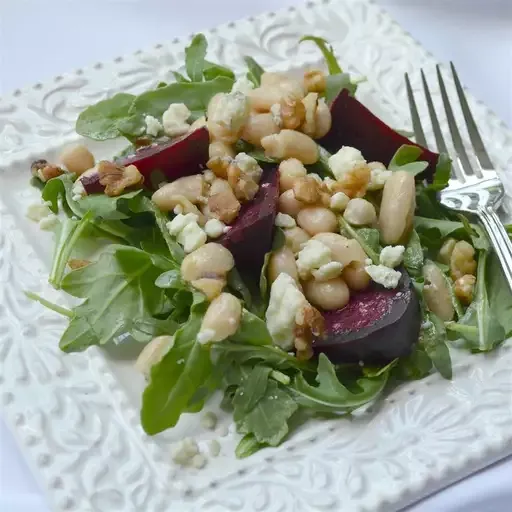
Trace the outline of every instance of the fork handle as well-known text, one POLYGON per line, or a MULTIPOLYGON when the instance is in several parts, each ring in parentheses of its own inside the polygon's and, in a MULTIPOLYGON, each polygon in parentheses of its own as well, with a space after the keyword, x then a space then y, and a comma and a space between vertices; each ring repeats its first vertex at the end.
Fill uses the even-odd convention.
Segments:
POLYGON ((512 243, 507 232, 498 216, 492 207, 480 207, 478 210, 478 215, 489 237, 499 259, 510 289, 512 290, 512 243))

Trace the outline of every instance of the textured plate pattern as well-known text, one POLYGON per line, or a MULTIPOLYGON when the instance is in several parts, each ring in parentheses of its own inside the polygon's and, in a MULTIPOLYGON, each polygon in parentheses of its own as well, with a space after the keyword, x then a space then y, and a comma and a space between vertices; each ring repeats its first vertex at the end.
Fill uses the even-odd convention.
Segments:
MULTIPOLYGON (((452 383, 435 376, 400 388, 374 410, 363 411, 351 419, 311 424, 277 450, 261 452, 247 461, 235 461, 231 455, 235 439, 230 436, 222 440, 224 455, 199 472, 176 470, 169 461, 168 442, 197 427, 197 419, 186 419, 173 431, 152 440, 143 434, 138 421, 139 386, 126 385, 132 378, 127 366, 96 350, 63 357, 56 344, 65 322, 24 298, 23 289, 39 292, 58 302, 64 299, 45 284, 50 242, 23 218, 23 207, 36 193, 26 190, 27 163, 38 153, 50 154, 64 142, 73 138, 74 118, 84 106, 120 91, 138 92, 169 78, 170 70, 182 67, 185 40, 177 40, 127 57, 55 78, 53 83, 41 84, 0 99, 0 147, 3 168, 0 203, 0 401, 5 417, 57 511, 154 512, 168 510, 219 511, 384 511, 398 508, 508 454, 512 448, 511 370, 512 354, 510 343, 490 356, 456 355, 455 377, 452 383)), ((364 0, 320 1, 230 24, 208 32, 211 60, 242 68, 242 55, 252 55, 268 69, 300 68, 317 62, 318 53, 305 44, 298 53, 296 42, 303 34, 314 33, 331 40, 348 69, 369 78, 361 88, 361 98, 397 128, 410 126, 402 73, 410 72, 414 87, 420 92, 419 67, 433 71, 436 62, 377 6, 364 0)), ((512 135, 500 120, 483 105, 471 99, 470 103, 492 157, 503 169, 512 167, 512 135)), ((204 434, 198 434, 202 444, 208 440, 204 434)))

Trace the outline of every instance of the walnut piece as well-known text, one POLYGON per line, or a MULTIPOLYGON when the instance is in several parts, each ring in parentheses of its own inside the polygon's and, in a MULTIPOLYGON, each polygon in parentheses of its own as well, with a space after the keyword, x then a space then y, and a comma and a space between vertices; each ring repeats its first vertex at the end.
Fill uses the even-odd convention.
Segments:
POLYGON ((105 194, 111 197, 120 196, 128 187, 136 187, 140 188, 144 182, 144 178, 135 165, 131 165, 124 167, 120 166, 108 161, 100 161, 97 168, 100 178, 100 184, 105 186, 105 194))
POLYGON ((297 313, 295 319, 296 326, 295 331, 295 337, 294 344, 297 352, 296 355, 299 360, 305 360, 310 359, 313 355, 312 345, 313 337, 321 337, 324 335, 325 327, 325 323, 323 315, 315 308, 310 304, 306 302, 303 306, 297 313))
POLYGON ((216 179, 211 187, 207 205, 208 216, 215 218, 227 224, 229 224, 235 220, 240 210, 241 206, 232 189, 228 182, 226 180, 216 179))
POLYGON ((83 259, 71 259, 69 260, 68 261, 68 265, 72 271, 73 270, 74 270, 82 268, 88 266, 91 262, 91 261, 83 259))
POLYGON ((232 161, 232 158, 228 156, 216 156, 209 159, 206 165, 208 169, 212 171, 218 178, 227 179, 228 173, 228 169, 232 161))
POLYGON ((44 183, 51 179, 59 176, 66 173, 65 170, 55 165, 50 164, 49 162, 43 159, 34 161, 31 165, 31 171, 33 176, 40 179, 44 183))
POLYGON ((360 198, 365 196, 371 177, 371 169, 365 164, 361 164, 348 171, 343 173, 336 183, 330 185, 332 192, 343 192, 350 198, 360 198))
POLYGON ((296 200, 300 201, 306 204, 315 204, 319 200, 320 196, 320 187, 316 180, 309 176, 305 176, 307 177, 297 178, 293 185, 293 189, 294 195, 296 200))

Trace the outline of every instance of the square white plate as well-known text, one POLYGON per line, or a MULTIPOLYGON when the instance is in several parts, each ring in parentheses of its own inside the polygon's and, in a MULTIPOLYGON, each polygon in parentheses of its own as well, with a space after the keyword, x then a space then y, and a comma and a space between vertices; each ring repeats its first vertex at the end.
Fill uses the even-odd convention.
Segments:
MULTIPOLYGON (((197 417, 187 416, 171 431, 151 439, 142 432, 138 417, 143 380, 132 368, 133 354, 94 349, 82 354, 64 355, 58 350, 58 340, 66 322, 25 298, 23 291, 29 289, 61 303, 67 299, 46 284, 52 248, 51 237, 25 218, 25 209, 39 194, 28 186, 30 161, 43 157, 51 160, 62 145, 73 138, 74 119, 85 106, 120 91, 137 93, 170 78, 170 70, 182 68, 185 40, 176 40, 154 48, 56 78, 52 83, 39 84, 0 100, 0 150, 2 154, 0 184, 0 399, 5 417, 55 510, 87 512, 227 511, 330 510, 334 511, 395 510, 512 452, 512 352, 510 342, 488 356, 454 355, 454 381, 448 382, 436 375, 401 387, 375 407, 350 419, 314 422, 292 436, 281 448, 263 451, 244 461, 234 460, 235 433, 221 439, 222 454, 201 471, 178 469, 170 462, 169 443, 188 434, 198 438, 203 447, 211 436, 201 428, 197 417)), ((319 62, 317 49, 305 44, 298 47, 300 36, 313 33, 331 40, 346 69, 369 78, 360 88, 359 99, 395 128, 407 128, 410 124, 402 73, 410 72, 414 87, 420 92, 419 67, 432 74, 436 62, 375 4, 362 0, 324 0, 234 23, 207 32, 210 60, 243 70, 243 54, 255 57, 266 69, 300 69, 319 62)), ((470 99, 470 103, 492 158, 504 169, 512 166, 512 134, 485 106, 470 99)), ((114 144, 88 144, 98 158, 110 156, 119 148, 114 144)), ((223 423, 230 425, 230 417, 222 416, 223 423)), ((432 86, 437 103, 440 92, 432 86)))

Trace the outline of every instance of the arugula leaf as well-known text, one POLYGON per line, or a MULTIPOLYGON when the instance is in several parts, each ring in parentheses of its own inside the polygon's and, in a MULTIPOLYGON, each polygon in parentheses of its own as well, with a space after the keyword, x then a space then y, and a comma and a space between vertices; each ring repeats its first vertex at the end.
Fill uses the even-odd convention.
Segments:
POLYGON ((330 412, 347 413, 363 405, 376 398, 383 390, 389 376, 388 372, 372 378, 361 377, 357 382, 359 392, 353 393, 339 381, 335 368, 324 353, 319 355, 317 377, 318 386, 312 386, 305 379, 302 373, 296 376, 290 388, 294 395, 296 400, 301 406, 313 409, 320 412, 330 412))
POLYGON ((238 459, 246 458, 252 455, 261 449, 268 446, 266 443, 262 443, 258 442, 253 434, 249 433, 244 436, 240 441, 235 450, 235 454, 238 459))
POLYGON ((270 258, 273 252, 278 250, 282 248, 286 243, 286 239, 283 230, 280 228, 276 228, 274 232, 271 251, 265 254, 264 261, 260 274, 259 285, 259 290, 261 295, 266 301, 268 297, 269 287, 268 279, 267 275, 270 258))
POLYGON ((507 338, 512 335, 512 295, 509 289, 499 260, 494 251, 489 257, 487 273, 487 291, 489 295, 489 302, 494 313, 505 332, 507 338))
POLYGON ((417 343, 409 356, 400 358, 400 359, 393 373, 399 380, 419 380, 424 378, 431 372, 433 364, 431 359, 425 351, 424 347, 418 345, 417 343))
POLYGON ((203 72, 205 65, 205 59, 208 45, 205 36, 202 34, 195 35, 190 44, 185 50, 185 61, 187 73, 192 82, 201 82, 203 79, 203 72))
POLYGON ((147 434, 154 435, 176 425, 181 415, 193 400, 195 393, 210 376, 212 372, 212 366, 209 347, 199 344, 196 340, 207 305, 202 297, 197 297, 192 307, 189 319, 175 334, 175 342, 171 349, 158 364, 154 365, 151 371, 150 381, 143 394, 141 421, 143 428, 147 434))
POLYGON ((440 191, 447 187, 449 180, 451 176, 452 165, 452 161, 447 153, 440 153, 436 167, 434 175, 433 183, 429 184, 428 189, 436 191, 440 191))
POLYGON ((424 322, 420 332, 419 343, 431 360, 433 365, 442 376, 446 379, 451 380, 452 376, 452 370, 450 353, 445 341, 446 339, 446 331, 443 322, 435 315, 429 312, 425 312, 424 317, 424 322))
POLYGON ((299 43, 306 41, 310 41, 316 44, 322 53, 327 65, 329 73, 332 75, 335 75, 343 73, 342 69, 339 64, 335 55, 333 47, 324 38, 313 36, 305 36, 300 39, 299 43))
POLYGON ((208 104, 211 98, 218 93, 223 92, 230 92, 234 81, 224 76, 220 76, 210 81, 203 82, 171 83, 165 87, 145 92, 135 98, 130 108, 129 114, 142 116, 151 115, 160 119, 171 103, 183 103, 190 109, 192 119, 197 119, 205 114, 208 104))
POLYGON ((357 88, 357 84, 351 81, 351 77, 349 73, 341 73, 339 74, 332 74, 326 77, 326 85, 325 98, 327 103, 331 103, 340 93, 342 90, 347 89, 351 96, 355 96, 357 88))
POLYGON ((340 216, 339 218, 341 234, 344 234, 350 238, 357 240, 367 255, 372 260, 375 265, 379 265, 381 247, 380 246, 380 234, 378 230, 373 228, 353 228, 344 218, 340 216))
POLYGON ((423 268, 424 258, 423 249, 421 243, 420 238, 416 230, 413 230, 411 234, 410 238, 405 249, 403 262, 405 267, 409 274, 413 276, 417 276, 421 274, 422 266, 423 268))
POLYGON ((159 275, 155 282, 155 286, 159 288, 166 289, 183 289, 186 285, 182 279, 179 270, 174 269, 163 273, 159 275))
POLYGON ((122 135, 119 129, 119 122, 124 119, 129 117, 130 108, 136 96, 125 93, 119 93, 111 98, 99 102, 85 109, 79 116, 76 123, 76 132, 81 135, 96 140, 104 140, 116 138, 122 135))
POLYGON ((266 156, 264 150, 253 145, 247 142, 240 138, 235 144, 235 152, 238 153, 242 152, 247 154, 255 159, 259 162, 266 163, 279 163, 279 160, 274 159, 266 156))
POLYGON ((259 87, 261 84, 261 77, 265 70, 258 64, 254 58, 246 56, 244 60, 248 68, 247 77, 250 80, 254 83, 255 87, 259 87))
POLYGON ((230 339, 235 342, 256 345, 272 345, 272 338, 269 332, 265 321, 257 316, 244 309, 242 315, 240 326, 238 330, 230 339))
MULTIPOLYGON (((176 71, 172 71, 172 73, 177 83, 189 83, 190 81, 185 76, 180 73, 176 71)), ((163 83, 163 84, 158 86, 157 88, 162 88, 167 86, 168 85, 167 83, 163 83)))
POLYGON ((218 77, 225 77, 235 82, 235 75, 233 71, 228 68, 215 63, 210 62, 206 60, 204 62, 204 67, 203 74, 205 79, 209 81, 213 80, 218 77))
POLYGON ((150 255, 136 248, 125 246, 111 245, 100 255, 99 260, 69 273, 62 279, 61 288, 72 296, 85 299, 83 303, 73 309, 74 316, 60 341, 60 348, 66 352, 81 351, 92 345, 103 345, 120 335, 131 331, 137 323, 151 323, 155 317, 169 309, 169 303, 164 291, 154 285, 155 280, 161 272, 150 255))
POLYGON ((270 376, 271 368, 258 365, 249 370, 247 368, 241 367, 243 374, 242 381, 236 391, 232 401, 234 408, 234 417, 235 421, 253 409, 264 396, 266 392, 270 376))
POLYGON ((421 148, 411 145, 402 145, 395 153, 388 166, 388 169, 394 171, 406 171, 414 175, 420 174, 422 172, 428 167, 428 162, 421 161, 417 161, 422 152, 421 148))

